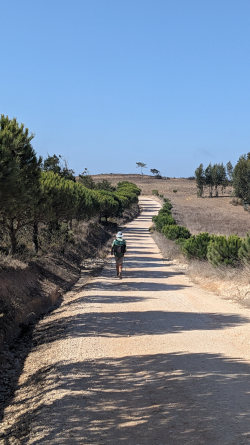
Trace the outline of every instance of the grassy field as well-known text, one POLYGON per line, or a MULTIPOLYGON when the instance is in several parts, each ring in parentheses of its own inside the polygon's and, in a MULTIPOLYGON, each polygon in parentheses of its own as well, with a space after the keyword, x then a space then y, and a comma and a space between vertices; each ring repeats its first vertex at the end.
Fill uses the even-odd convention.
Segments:
POLYGON ((94 181, 109 180, 114 186, 120 181, 127 180, 136 183, 141 189, 143 195, 151 195, 153 190, 158 190, 159 194, 162 194, 170 199, 173 205, 173 214, 178 224, 186 226, 193 234, 206 231, 210 233, 227 235, 234 234, 241 236, 245 236, 250 230, 250 213, 244 210, 242 206, 235 206, 231 204, 232 198, 232 190, 229 186, 224 192, 224 195, 217 198, 210 198, 206 196, 203 198, 198 198, 196 192, 196 185, 195 180, 183 179, 181 178, 159 179, 146 175, 139 175, 103 174, 101 175, 93 175, 94 181))

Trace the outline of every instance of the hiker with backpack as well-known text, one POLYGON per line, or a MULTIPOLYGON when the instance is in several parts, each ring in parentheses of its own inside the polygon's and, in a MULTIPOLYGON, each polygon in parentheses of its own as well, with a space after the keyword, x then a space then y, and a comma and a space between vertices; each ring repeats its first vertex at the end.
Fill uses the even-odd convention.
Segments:
POLYGON ((113 241, 111 251, 111 255, 114 255, 116 263, 116 269, 117 275, 121 280, 122 278, 122 269, 124 257, 124 255, 126 251, 126 242, 123 238, 123 235, 121 231, 119 231, 116 236, 116 239, 113 241))

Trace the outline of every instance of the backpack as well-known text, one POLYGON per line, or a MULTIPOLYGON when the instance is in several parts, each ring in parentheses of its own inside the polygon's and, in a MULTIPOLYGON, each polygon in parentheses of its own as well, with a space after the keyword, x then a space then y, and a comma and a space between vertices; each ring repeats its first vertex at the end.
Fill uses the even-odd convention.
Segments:
POLYGON ((113 249, 115 256, 119 258, 123 256, 126 251, 126 244, 124 240, 121 241, 115 240, 113 247, 113 249))

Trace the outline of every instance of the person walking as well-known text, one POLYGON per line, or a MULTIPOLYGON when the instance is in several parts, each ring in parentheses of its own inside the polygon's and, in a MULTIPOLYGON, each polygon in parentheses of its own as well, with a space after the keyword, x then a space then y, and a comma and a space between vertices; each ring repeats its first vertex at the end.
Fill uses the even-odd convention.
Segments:
POLYGON ((117 277, 119 277, 119 279, 122 279, 122 269, 123 265, 124 255, 126 252, 126 242, 123 237, 123 232, 119 231, 116 236, 116 239, 113 241, 111 251, 111 255, 114 255, 116 263, 116 267, 117 277))

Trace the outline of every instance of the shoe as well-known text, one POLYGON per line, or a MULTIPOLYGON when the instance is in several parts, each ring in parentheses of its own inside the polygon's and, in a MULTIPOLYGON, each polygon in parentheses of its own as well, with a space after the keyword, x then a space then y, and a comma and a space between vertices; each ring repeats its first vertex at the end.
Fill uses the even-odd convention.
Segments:
POLYGON ((119 275, 119 279, 122 279, 122 275, 120 273, 119 275))

